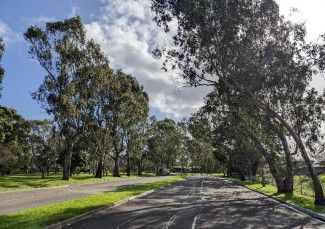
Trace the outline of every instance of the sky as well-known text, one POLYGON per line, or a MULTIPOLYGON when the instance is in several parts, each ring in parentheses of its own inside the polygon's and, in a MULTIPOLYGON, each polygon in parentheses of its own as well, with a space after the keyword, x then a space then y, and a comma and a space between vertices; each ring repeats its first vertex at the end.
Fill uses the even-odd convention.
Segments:
MULTIPOLYGON (((110 60, 112 67, 116 69, 122 69, 126 72, 134 75, 144 87, 149 94, 150 100, 150 114, 162 118, 166 117, 179 120, 197 110, 203 103, 203 97, 210 92, 211 88, 206 87, 192 88, 183 87, 182 80, 178 77, 176 72, 165 72, 161 69, 162 65, 161 61, 154 58, 151 54, 156 44, 168 44, 168 38, 156 25, 152 20, 153 15, 150 9, 150 0, 22 0, 0 0, 0 35, 5 39, 6 50, 1 63, 5 70, 5 76, 3 86, 3 95, 0 99, 0 104, 14 108, 27 119, 39 119, 48 118, 48 116, 39 104, 31 98, 31 93, 37 90, 43 79, 44 72, 36 61, 31 59, 28 53, 28 46, 22 35, 30 25, 44 26, 45 22, 65 19, 77 15, 81 16, 89 39, 94 39, 101 47, 110 60)), ((325 0, 276 0, 280 6, 280 12, 291 20, 305 22, 307 30, 307 40, 315 41, 320 34, 325 34, 325 0), (292 15, 289 10, 296 7, 298 12, 292 15)), ((325 87, 325 78, 315 77, 313 84, 319 91, 325 87)))

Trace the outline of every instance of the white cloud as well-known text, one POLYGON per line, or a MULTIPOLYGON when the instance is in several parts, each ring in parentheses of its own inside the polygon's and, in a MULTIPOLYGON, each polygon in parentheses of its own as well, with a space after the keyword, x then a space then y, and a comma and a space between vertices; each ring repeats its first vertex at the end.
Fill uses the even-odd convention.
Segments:
POLYGON ((316 41, 319 35, 325 34, 325 16, 324 12, 325 6, 325 0, 314 0, 310 1, 304 0, 276 0, 280 7, 280 13, 288 18, 292 8, 296 8, 299 12, 293 15, 289 18, 296 21, 304 22, 306 23, 307 35, 306 39, 310 41, 316 41))
POLYGON ((126 72, 133 74, 144 86, 150 97, 150 105, 168 116, 179 118, 186 116, 195 111, 203 104, 203 97, 208 94, 211 89, 206 87, 194 88, 184 88, 176 81, 182 81, 177 77, 175 72, 165 72, 161 70, 162 64, 162 60, 158 60, 152 57, 152 51, 157 43, 161 46, 168 45, 168 37, 158 28, 153 20, 153 14, 150 9, 150 1, 146 0, 107 0, 103 1, 102 14, 98 20, 86 25, 87 35, 101 45, 102 49, 108 56, 114 68, 121 68, 126 72))
POLYGON ((15 42, 23 40, 20 34, 13 31, 7 24, 0 20, 0 38, 1 36, 4 40, 4 41, 6 44, 15 42))
MULTIPOLYGON (((325 16, 324 12, 325 6, 325 0, 315 0, 311 1, 301 0, 276 0, 280 7, 280 13, 291 20, 305 23, 307 32, 306 41, 317 41, 319 35, 325 34, 325 16), (299 12, 292 14, 290 17, 290 12, 292 8, 296 8, 299 12)), ((311 86, 316 88, 318 91, 322 92, 325 87, 325 81, 324 76, 320 75, 315 75, 311 83, 311 86)))
MULTIPOLYGON (((156 25, 152 20, 153 14, 150 9, 150 0, 102 0, 103 6, 98 20, 86 25, 88 36, 98 42, 109 57, 112 64, 115 68, 123 68, 125 71, 135 75, 149 93, 151 101, 150 105, 156 108, 163 113, 177 117, 185 116, 194 111, 203 103, 203 97, 212 89, 206 88, 182 88, 176 83, 177 77, 175 72, 168 72, 166 73, 161 70, 162 62, 153 58, 151 52, 157 42, 161 46, 167 45, 168 41, 165 34, 158 29, 156 25)), ((325 34, 325 15, 323 11, 325 8, 325 0, 319 0, 307 1, 305 0, 276 0, 280 6, 280 13, 289 18, 291 8, 297 8, 299 12, 290 17, 291 20, 297 20, 306 22, 307 34, 307 40, 316 40, 320 34, 325 34)), ((320 91, 325 85, 325 80, 316 77, 313 83, 320 91)))

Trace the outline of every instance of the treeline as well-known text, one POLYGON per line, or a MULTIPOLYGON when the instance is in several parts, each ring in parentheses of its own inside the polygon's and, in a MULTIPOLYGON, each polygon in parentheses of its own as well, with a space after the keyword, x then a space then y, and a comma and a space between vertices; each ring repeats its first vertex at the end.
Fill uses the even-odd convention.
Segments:
POLYGON ((310 85, 315 74, 323 75, 325 63, 325 43, 324 36, 320 37, 318 44, 305 42, 306 31, 304 24, 291 23, 279 14, 279 7, 274 0, 256 0, 248 1, 224 0, 220 1, 172 0, 153 0, 151 9, 156 13, 155 22, 168 33, 177 21, 177 33, 172 35, 174 44, 169 48, 156 49, 155 53, 157 57, 166 56, 164 67, 168 70, 177 68, 190 86, 213 86, 213 92, 207 96, 205 106, 193 117, 203 120, 211 137, 209 141, 214 147, 217 159, 222 163, 228 176, 237 172, 242 178, 254 176, 263 162, 267 163, 270 172, 275 180, 279 193, 293 193, 293 158, 300 158, 304 161, 312 181, 315 194, 315 204, 325 204, 323 189, 309 156, 317 156, 322 145, 323 134, 321 129, 324 119, 324 95, 320 94, 310 85))
POLYGON ((197 128, 192 124, 184 122, 178 123, 170 119, 158 120, 154 117, 148 117, 149 105, 149 97, 137 80, 132 76, 120 70, 115 71, 109 66, 109 61, 98 45, 92 40, 86 40, 84 28, 79 17, 75 17, 68 20, 48 23, 44 29, 35 26, 29 27, 24 36, 29 45, 29 52, 32 58, 39 62, 45 73, 44 79, 38 90, 33 94, 33 99, 38 100, 53 120, 26 120, 13 109, 5 107, 0 107, 0 129, 1 137, 0 141, 1 149, 0 174, 5 175, 22 172, 41 172, 43 177, 51 172, 63 171, 63 179, 68 180, 71 175, 83 171, 93 172, 98 179, 110 171, 115 176, 120 176, 121 169, 129 175, 134 171, 140 176, 144 170, 161 174, 164 170, 169 171, 176 165, 179 171, 185 171, 189 167, 196 171, 215 171, 215 165, 211 146, 207 147, 203 141, 195 139, 189 135, 189 128, 194 133, 197 128))

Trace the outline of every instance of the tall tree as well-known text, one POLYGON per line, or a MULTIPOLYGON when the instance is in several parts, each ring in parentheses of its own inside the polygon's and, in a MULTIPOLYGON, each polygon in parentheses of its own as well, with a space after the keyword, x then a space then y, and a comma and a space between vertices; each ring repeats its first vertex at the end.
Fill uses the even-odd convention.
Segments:
MULTIPOLYGON (((130 158, 131 143, 130 138, 132 137, 132 133, 136 127, 140 122, 145 120, 148 114, 148 104, 149 102, 147 93, 143 89, 143 88, 134 77, 121 71, 117 71, 117 83, 116 91, 114 91, 114 95, 112 98, 112 102, 109 107, 110 111, 110 122, 111 136, 113 148, 113 153, 112 157, 114 161, 114 165, 113 176, 120 176, 120 170, 119 166, 122 152, 126 150, 127 162, 130 158)), ((130 165, 129 161, 127 164, 130 165)))
MULTIPOLYGON (((315 204, 324 204, 325 200, 322 187, 312 165, 305 146, 301 138, 288 119, 287 112, 278 105, 283 104, 292 95, 303 95, 310 81, 313 71, 313 64, 306 59, 305 42, 304 38, 305 32, 303 25, 288 23, 279 14, 279 8, 274 0, 264 0, 242 1, 232 0, 212 1, 206 0, 202 1, 188 0, 152 0, 152 8, 157 15, 155 19, 158 25, 164 27, 165 31, 169 32, 169 22, 174 21, 178 22, 177 33, 173 36, 174 46, 167 53, 165 68, 180 68, 183 77, 193 86, 206 85, 212 86, 221 91, 235 92, 245 99, 247 104, 254 104, 255 108, 278 121, 294 139, 306 164, 313 183, 315 194, 315 204)), ((156 56, 162 56, 161 50, 156 50, 156 56)))
POLYGON ((55 141, 55 134, 52 130, 52 125, 51 121, 47 120, 34 120, 30 122, 31 128, 31 132, 29 136, 29 141, 31 146, 31 150, 33 155, 33 160, 34 164, 39 170, 42 174, 42 178, 45 178, 45 173, 49 174, 51 168, 56 162, 58 158, 58 153, 55 141))
POLYGON ((155 164, 156 168, 156 173, 159 174, 161 169, 165 166, 167 169, 171 169, 172 166, 175 162, 182 149, 181 147, 182 136, 176 124, 173 120, 169 119, 165 119, 152 123, 154 130, 153 134, 150 137, 148 141, 149 155, 150 160, 155 164))
MULTIPOLYGON (((112 148, 111 129, 111 121, 110 117, 111 111, 110 107, 113 101, 116 91, 118 91, 117 86, 117 78, 115 74, 108 64, 109 63, 90 69, 85 69, 89 73, 84 74, 87 78, 84 83, 88 86, 84 90, 86 100, 85 101, 86 104, 84 113, 86 122, 85 123, 87 127, 86 134, 86 139, 91 140, 91 144, 88 145, 88 150, 93 151, 97 160, 97 168, 95 177, 100 178, 103 176, 105 164, 105 157, 108 155, 112 148)), ((100 58, 105 58, 101 53, 100 58)))
POLYGON ((46 29, 44 30, 35 26, 31 26, 24 35, 30 46, 29 54, 37 60, 44 69, 46 74, 43 82, 37 91, 33 94, 33 98, 41 102, 48 113, 52 115, 59 131, 65 144, 63 168, 63 179, 68 181, 70 174, 71 160, 74 146, 81 135, 84 121, 82 113, 85 103, 83 87, 88 84, 79 82, 84 82, 85 74, 85 69, 98 65, 105 64, 108 60, 98 58, 98 46, 91 41, 86 41, 85 36, 85 30, 79 17, 75 17, 62 21, 46 23, 46 29))

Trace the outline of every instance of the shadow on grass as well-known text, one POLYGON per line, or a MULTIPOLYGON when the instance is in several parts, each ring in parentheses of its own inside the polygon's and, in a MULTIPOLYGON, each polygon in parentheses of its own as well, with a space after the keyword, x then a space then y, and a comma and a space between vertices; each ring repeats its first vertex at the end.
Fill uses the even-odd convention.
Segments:
POLYGON ((149 173, 144 173, 143 176, 139 176, 132 174, 129 178, 124 174, 120 177, 114 177, 110 174, 101 178, 96 178, 91 174, 85 173, 73 175, 70 180, 71 181, 66 181, 62 180, 62 176, 62 173, 52 174, 42 179, 40 174, 16 175, 0 177, 0 191, 5 191, 21 189, 37 188, 41 188, 54 186, 58 186, 74 184, 82 184, 94 182, 101 182, 121 179, 141 177, 151 177, 156 175, 149 173))

